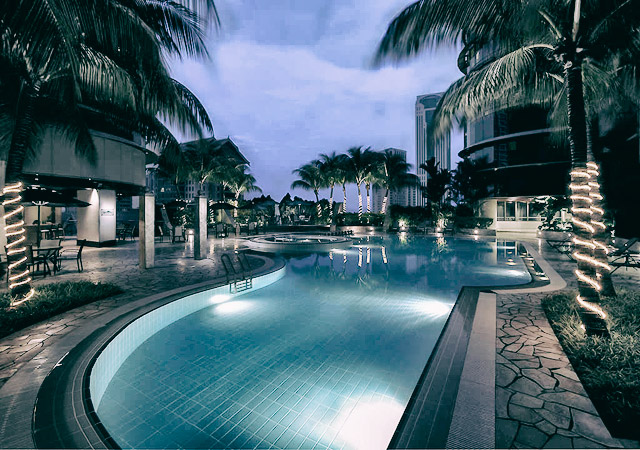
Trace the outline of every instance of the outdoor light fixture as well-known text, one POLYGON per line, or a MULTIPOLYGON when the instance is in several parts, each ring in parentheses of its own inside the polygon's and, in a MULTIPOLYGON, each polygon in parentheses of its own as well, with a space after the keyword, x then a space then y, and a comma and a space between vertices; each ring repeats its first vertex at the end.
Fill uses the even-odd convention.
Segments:
MULTIPOLYGON (((24 211, 24 206, 18 204, 22 199, 20 193, 22 190, 22 183, 18 182, 14 184, 5 186, 2 191, 5 198, 2 204, 5 210, 10 209, 4 215, 5 225, 4 230, 8 241, 7 245, 8 271, 9 290, 12 291, 31 282, 28 268, 14 275, 13 270, 27 261, 25 241, 26 241, 24 224, 24 220, 17 220, 13 217, 24 211), (12 262, 8 261, 11 255, 13 260, 12 262)), ((10 306, 16 306, 27 301, 34 295, 35 291, 32 287, 21 299, 12 300, 10 306)))

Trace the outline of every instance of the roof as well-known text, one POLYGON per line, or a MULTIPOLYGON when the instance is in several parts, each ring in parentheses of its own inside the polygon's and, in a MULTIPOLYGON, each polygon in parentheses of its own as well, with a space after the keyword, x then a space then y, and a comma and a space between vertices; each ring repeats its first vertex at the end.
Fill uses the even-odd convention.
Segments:
POLYGON ((183 149, 187 146, 203 141, 212 146, 212 149, 221 149, 224 155, 230 158, 235 159, 238 163, 245 164, 249 165, 250 163, 244 156, 240 151, 236 145, 229 137, 224 139, 217 139, 213 137, 211 138, 195 140, 187 142, 180 144, 181 149, 183 149))

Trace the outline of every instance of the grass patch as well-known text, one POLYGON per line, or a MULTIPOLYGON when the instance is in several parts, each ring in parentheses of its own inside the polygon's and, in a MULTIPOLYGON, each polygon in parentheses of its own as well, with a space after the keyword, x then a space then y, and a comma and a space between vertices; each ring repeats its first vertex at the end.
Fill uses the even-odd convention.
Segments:
POLYGON ((587 337, 580 327, 581 323, 575 298, 576 293, 563 293, 544 298, 542 304, 553 329, 580 379, 610 432, 617 438, 640 440, 640 360, 640 291, 621 291, 616 298, 602 298, 602 306, 608 315, 607 320, 611 334, 610 338, 587 337))
POLYGON ((54 283, 36 287, 36 293, 32 299, 14 308, 9 308, 10 300, 9 293, 0 294, 0 338, 8 335, 27 326, 31 325, 73 308, 122 293, 122 289, 116 285, 109 283, 95 283, 87 281, 80 281, 76 282, 68 282, 54 283))

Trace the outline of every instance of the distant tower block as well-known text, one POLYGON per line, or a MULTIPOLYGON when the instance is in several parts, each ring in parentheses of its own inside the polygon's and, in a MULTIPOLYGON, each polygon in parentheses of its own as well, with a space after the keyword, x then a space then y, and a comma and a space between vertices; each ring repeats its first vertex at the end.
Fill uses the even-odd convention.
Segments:
MULTIPOLYGON (((427 182, 427 173, 418 167, 428 160, 435 157, 435 160, 441 169, 451 169, 451 139, 449 131, 435 140, 429 130, 437 104, 444 93, 437 93, 418 96, 416 102, 416 167, 421 186, 426 186, 427 182)), ((419 201, 419 205, 424 205, 424 200, 420 196, 419 201)))

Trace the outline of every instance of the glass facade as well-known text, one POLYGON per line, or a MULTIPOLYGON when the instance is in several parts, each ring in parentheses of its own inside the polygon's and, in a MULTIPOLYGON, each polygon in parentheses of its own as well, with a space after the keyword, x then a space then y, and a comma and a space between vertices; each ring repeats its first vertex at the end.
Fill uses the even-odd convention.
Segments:
POLYGON ((541 205, 534 201, 497 201, 497 221, 540 221, 541 205))

